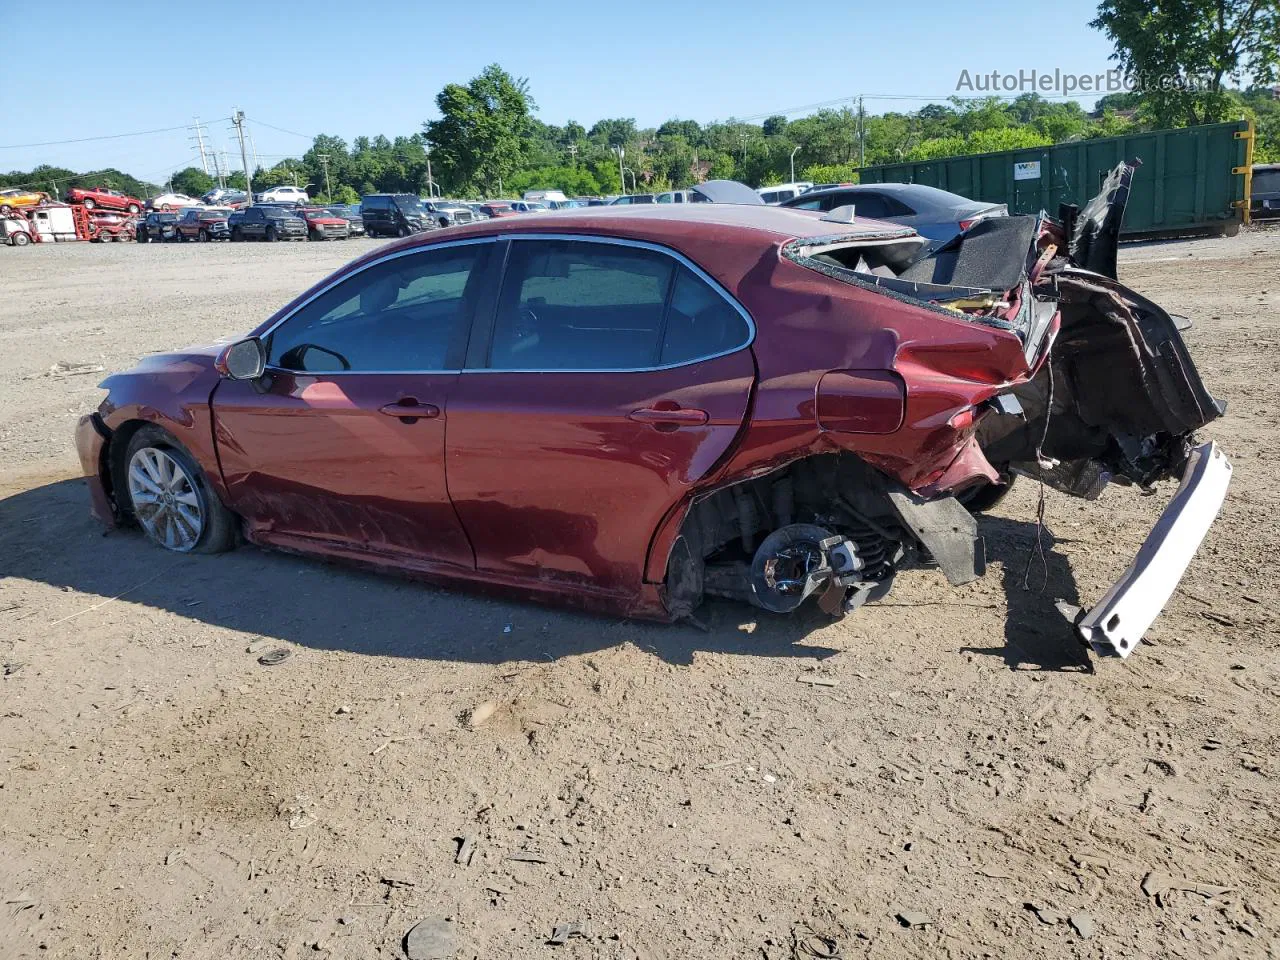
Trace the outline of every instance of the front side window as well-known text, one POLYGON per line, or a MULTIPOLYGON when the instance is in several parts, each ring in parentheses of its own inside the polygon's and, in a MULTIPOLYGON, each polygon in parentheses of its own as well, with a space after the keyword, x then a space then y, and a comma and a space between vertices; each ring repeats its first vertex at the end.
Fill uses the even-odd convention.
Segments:
POLYGON ((289 318, 271 334, 268 349, 268 365, 287 370, 319 373, 348 372, 423 372, 457 368, 470 316, 479 274, 476 267, 488 244, 468 244, 392 258, 370 267, 335 285, 289 318))
POLYGON ((823 209, 823 198, 817 198, 790 205, 790 209, 812 210, 814 211, 823 209))
POLYGON ((502 289, 490 349, 491 370, 633 370, 679 363, 732 350, 747 343, 749 331, 746 321, 717 291, 666 253, 623 245, 572 240, 514 241, 502 289))

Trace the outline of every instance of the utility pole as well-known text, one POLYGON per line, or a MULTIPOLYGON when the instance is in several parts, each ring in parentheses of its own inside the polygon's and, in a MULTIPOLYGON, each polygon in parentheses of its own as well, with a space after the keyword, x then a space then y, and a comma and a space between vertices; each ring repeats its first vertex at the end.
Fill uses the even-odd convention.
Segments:
POLYGON ((242 159, 242 163, 245 175, 246 187, 247 206, 252 206, 253 200, 251 175, 248 165, 244 131, 244 123, 245 119, 243 111, 237 109, 233 115, 232 120, 237 132, 242 159))
POLYGON ((203 172, 207 175, 209 174, 209 165, 205 145, 202 126, 198 117, 194 117, 194 125, 195 137, 187 139, 196 139, 201 159, 203 172))
POLYGON ((261 168, 261 164, 259 156, 251 129, 247 133, 251 151, 254 158, 254 166, 255 170, 261 168))
POLYGON ((620 179, 622 194, 626 193, 625 169, 623 165, 623 160, 625 153, 624 147, 616 145, 613 149, 617 156, 619 164, 620 179))
POLYGON ((576 157, 578 150, 577 144, 571 144, 566 148, 571 157, 571 163, 576 169, 576 157))
POLYGON ((321 162, 324 172, 326 187, 326 195, 331 204, 333 200, 328 168, 329 154, 318 154, 317 158, 321 162))
POLYGON ((792 151, 790 155, 790 165, 791 183, 795 184, 795 169, 794 160, 796 154, 800 148, 800 146, 796 146, 792 151))
POLYGON ((865 114, 863 106, 863 97, 858 97, 858 128, 859 150, 859 167, 865 167, 865 114))
POLYGON ((428 180, 427 180, 429 195, 433 198, 436 196, 431 164, 431 152, 430 145, 424 145, 425 154, 426 156, 428 180))

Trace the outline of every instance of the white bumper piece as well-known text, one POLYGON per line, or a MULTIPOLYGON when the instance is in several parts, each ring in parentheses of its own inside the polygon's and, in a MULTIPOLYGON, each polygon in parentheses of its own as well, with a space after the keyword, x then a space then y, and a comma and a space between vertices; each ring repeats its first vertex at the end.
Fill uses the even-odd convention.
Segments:
POLYGON ((1223 505, 1233 467, 1215 442, 1209 442, 1196 447, 1189 457, 1180 486, 1132 562, 1120 578, 1078 624, 1079 633, 1098 655, 1125 657, 1132 653, 1170 598, 1223 505))

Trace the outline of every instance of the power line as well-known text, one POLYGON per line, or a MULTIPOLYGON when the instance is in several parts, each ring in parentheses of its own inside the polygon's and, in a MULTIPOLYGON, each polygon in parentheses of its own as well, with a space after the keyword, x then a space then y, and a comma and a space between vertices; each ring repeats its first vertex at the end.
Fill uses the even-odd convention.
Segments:
POLYGON ((313 136, 299 133, 267 123, 255 118, 245 118, 250 122, 267 127, 276 131, 308 140, 314 140, 313 136))
POLYGON ((172 127, 143 131, 80 138, 56 141, 39 142, 22 144, 0 145, 0 149, 18 149, 47 146, 72 144, 97 141, 118 139, 130 137, 151 135, 155 134, 189 129, 189 125, 182 125, 172 127))

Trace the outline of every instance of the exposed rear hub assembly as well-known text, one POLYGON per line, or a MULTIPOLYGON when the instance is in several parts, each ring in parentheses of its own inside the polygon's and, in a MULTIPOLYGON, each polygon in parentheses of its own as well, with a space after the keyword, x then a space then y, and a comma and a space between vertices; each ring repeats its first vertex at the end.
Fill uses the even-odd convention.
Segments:
POLYGON ((810 596, 817 594, 822 608, 835 616, 863 603, 881 583, 864 580, 865 563, 854 542, 816 524, 791 524, 774 531, 760 545, 754 555, 750 570, 751 600, 762 608, 778 613, 788 613, 796 609, 810 596))

